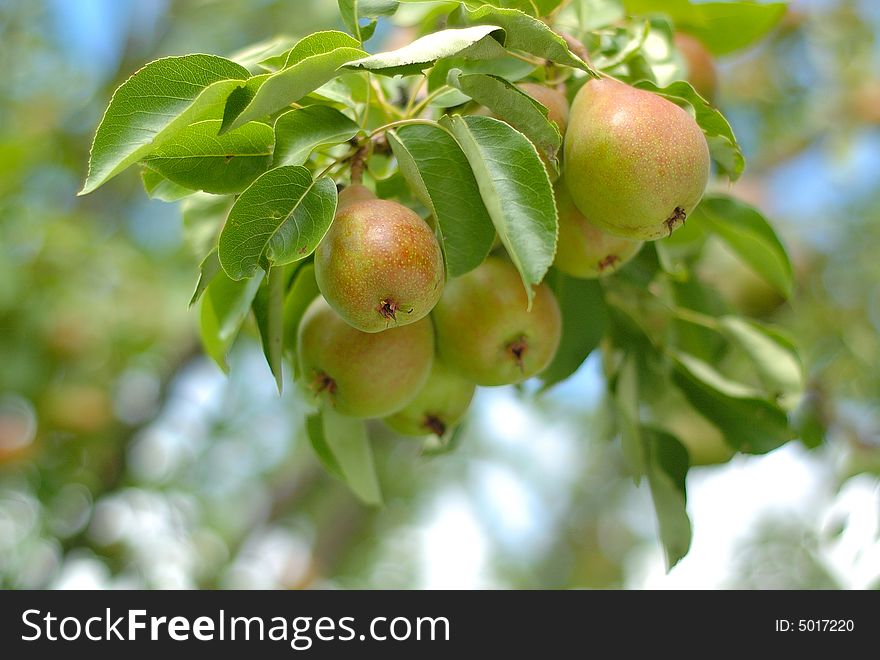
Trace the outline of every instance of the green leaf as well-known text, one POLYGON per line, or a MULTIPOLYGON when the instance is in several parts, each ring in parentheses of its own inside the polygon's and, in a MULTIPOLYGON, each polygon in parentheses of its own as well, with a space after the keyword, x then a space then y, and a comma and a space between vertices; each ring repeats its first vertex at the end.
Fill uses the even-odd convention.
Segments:
POLYGON ((178 185, 215 194, 231 194, 241 192, 271 165, 274 134, 270 126, 257 122, 251 122, 221 136, 217 135, 222 121, 213 119, 194 123, 178 132, 174 139, 155 149, 144 161, 147 166, 178 185))
POLYGON ((689 465, 689 457, 686 449, 676 438, 664 432, 643 427, 641 431, 647 456, 647 475, 658 523, 660 539, 665 551, 667 571, 672 569, 687 553, 690 547, 692 530, 686 507, 686 476, 689 465))
POLYGON ((489 24, 499 26, 505 30, 504 46, 508 49, 523 51, 555 63, 580 69, 595 77, 599 75, 589 65, 571 52, 566 42, 545 23, 516 9, 494 7, 487 5, 472 11, 466 10, 467 21, 472 24, 484 25, 489 24))
POLYGON ((727 443, 732 447, 746 453, 765 453, 782 445, 791 438, 786 414, 777 406, 763 398, 760 392, 745 385, 728 380, 711 366, 684 353, 672 353, 675 368, 673 376, 675 382, 695 409, 705 416, 721 430, 727 443))
POLYGON ((217 272, 203 295, 200 319, 200 335, 206 352, 224 372, 228 372, 227 355, 249 311, 253 300, 265 273, 261 272, 249 279, 236 281, 229 278, 222 272, 217 272))
POLYGON ((301 166, 286 166, 267 171, 237 198, 219 238, 219 255, 224 271, 235 280, 250 276, 260 267, 285 265, 306 257, 312 253, 330 226, 336 209, 337 194, 335 182, 325 176, 315 182, 309 170, 301 166))
POLYGON ((289 51, 294 44, 296 40, 288 36, 281 35, 269 38, 260 42, 250 45, 230 55, 229 59, 241 65, 253 74, 265 68, 262 63, 289 51))
POLYGON ((200 265, 200 275, 194 292, 189 303, 190 308, 200 299, 202 295, 216 275, 221 272, 221 268, 216 247, 214 247, 203 260, 200 265))
POLYGON ((320 412, 316 414, 310 415, 306 418, 306 430, 311 443, 316 455, 326 470, 331 474, 339 479, 344 480, 344 476, 341 468, 333 453, 325 439, 324 434, 322 414, 320 412))
POLYGON ((369 37, 364 35, 360 22, 361 18, 375 19, 381 16, 389 16, 395 13, 399 5, 398 0, 338 0, 339 11, 346 28, 361 42, 366 41, 369 37))
POLYGON ((562 143, 562 137, 556 125, 548 119, 548 109, 512 84, 498 76, 483 74, 471 74, 461 75, 461 70, 453 69, 448 76, 448 83, 463 92, 470 98, 491 110, 495 116, 504 120, 525 135, 540 150, 547 154, 550 159, 556 159, 562 143))
POLYGON ((495 229, 480 195, 480 191, 467 159, 455 139, 441 128, 427 125, 410 125, 388 133, 388 140, 397 159, 401 173, 405 176, 415 195, 433 214, 446 261, 448 277, 456 277, 470 271, 481 263, 490 251, 495 235, 495 229))
POLYGON ((315 276, 314 263, 305 263, 296 272, 291 286, 285 298, 283 315, 284 343, 294 366, 294 374, 298 377, 298 368, 296 350, 298 329, 302 318, 309 305, 320 293, 315 276))
POLYGON ((324 105, 311 105, 282 114, 275 122, 275 139, 274 166, 293 165, 302 165, 307 161, 313 150, 345 142, 358 135, 359 127, 355 122, 338 110, 324 105))
POLYGON ((283 66, 277 72, 252 78, 241 95, 230 99, 223 118, 223 131, 232 130, 250 121, 264 118, 298 101, 333 78, 341 66, 364 55, 357 40, 342 32, 334 31, 316 32, 303 38, 288 52, 271 60, 277 62, 283 61, 283 66))
POLYGON ((345 68, 362 69, 389 76, 417 74, 432 65, 439 59, 456 55, 477 59, 486 59, 500 56, 504 53, 500 44, 504 37, 503 31, 495 25, 487 25, 466 28, 442 30, 422 37, 403 47, 395 50, 372 55, 347 63, 345 68))
POLYGON ((706 136, 711 155, 722 171, 732 180, 736 180, 745 168, 745 160, 731 127, 720 111, 713 107, 695 91, 687 81, 676 81, 662 88, 647 80, 636 82, 635 87, 647 90, 676 102, 683 102, 693 109, 696 121, 706 136))
POLYGON ((323 436, 325 443, 335 458, 344 480, 359 499, 370 505, 380 505, 383 501, 374 464, 372 447, 369 440, 364 420, 342 416, 331 408, 327 407, 321 411, 323 436))
POLYGON ((621 365, 615 386, 614 401, 617 420, 620 433, 622 450, 634 480, 637 485, 646 469, 646 460, 642 437, 639 410, 639 390, 637 362, 635 356, 628 354, 621 365))
POLYGON ((718 319, 725 335, 743 349, 751 360, 767 391, 787 409, 795 407, 804 390, 805 380, 802 365, 796 348, 791 341, 778 331, 762 324, 735 316, 725 316, 718 319))
POLYGON ((769 284, 785 297, 790 297, 793 284, 793 271, 787 252, 771 226, 758 210, 741 201, 723 194, 710 194, 705 196, 694 212, 697 217, 692 217, 692 222, 703 223, 720 238, 747 264, 769 284))
POLYGON ((548 176, 535 148, 525 136, 504 122, 490 117, 476 116, 463 117, 456 115, 442 118, 440 123, 451 131, 463 150, 473 171, 483 200, 499 236, 514 264, 520 273, 526 288, 530 309, 534 285, 540 283, 552 263, 556 248, 558 221, 554 197, 548 176))
POLYGON ((271 371, 275 378, 278 391, 282 393, 282 366, 284 329, 283 322, 284 318, 285 276, 284 268, 275 267, 270 269, 259 288, 252 303, 252 307, 260 334, 263 351, 271 371))
POLYGON ((245 68, 229 60, 211 55, 188 55, 160 59, 148 64, 134 74, 116 90, 98 127, 91 149, 88 174, 80 195, 89 193, 123 170, 147 156, 156 148, 176 136, 178 132, 193 122, 203 119, 221 117, 227 98, 249 75, 245 68))
POLYGON ((198 191, 179 185, 169 180, 154 170, 144 167, 141 172, 141 178, 146 193, 152 199, 157 199, 167 202, 174 202, 194 194, 198 191))
POLYGON ((763 3, 755 2, 716 2, 692 3, 687 0, 624 0, 624 5, 629 15, 644 15, 654 13, 664 14, 672 18, 678 27, 699 37, 714 55, 724 55, 751 45, 761 39, 779 23, 786 11, 786 2, 763 3))
POLYGON ((558 350, 551 363, 540 375, 544 390, 566 379, 580 367, 589 355, 599 344, 607 326, 608 314, 599 282, 595 280, 573 278, 557 272, 551 282, 562 313, 562 334, 558 350))

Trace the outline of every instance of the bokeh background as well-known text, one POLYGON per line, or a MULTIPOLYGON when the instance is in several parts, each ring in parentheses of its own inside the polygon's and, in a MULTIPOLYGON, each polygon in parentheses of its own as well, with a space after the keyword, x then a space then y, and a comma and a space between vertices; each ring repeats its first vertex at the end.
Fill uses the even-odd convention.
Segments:
MULTIPOLYGON (((721 254, 710 260, 705 273, 742 309, 786 326, 797 336, 807 358, 814 407, 828 425, 828 435, 793 442, 766 456, 739 456, 724 466, 693 469, 687 483, 695 536, 689 556, 666 574, 648 492, 625 477, 618 444, 603 440, 603 383, 593 358, 572 379, 537 399, 512 387, 480 391, 459 451, 436 459, 420 456, 417 445, 375 430, 386 507, 365 508, 317 464, 303 431, 303 407, 290 386, 279 398, 253 333, 237 342, 228 379, 199 352, 195 314, 186 308, 197 275, 180 206, 147 199, 134 172, 115 178, 97 194, 78 199, 91 137, 112 90, 143 63, 156 57, 193 52, 228 53, 281 32, 293 36, 338 25, 334 0, 0 0, 0 275, 0 587, 9 588, 593 587, 880 588, 880 47, 880 3, 870 0, 796 0, 782 26, 762 45, 721 61, 720 102, 748 155, 748 172, 732 191, 762 208, 773 220, 795 257, 798 283, 795 298, 784 304, 746 268, 721 254)), ((396 33, 386 24, 369 45, 373 50, 396 33)))

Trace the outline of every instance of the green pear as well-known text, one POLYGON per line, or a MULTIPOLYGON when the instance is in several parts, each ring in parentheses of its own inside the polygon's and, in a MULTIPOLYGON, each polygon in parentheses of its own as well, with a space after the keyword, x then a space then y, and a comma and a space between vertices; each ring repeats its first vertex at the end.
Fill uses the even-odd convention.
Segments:
POLYGON ((442 293, 444 274, 443 256, 437 239, 430 227, 416 213, 397 202, 377 199, 364 186, 357 184, 342 191, 335 220, 315 252, 315 275, 321 293, 337 313, 354 327, 364 332, 377 332, 419 321, 429 313, 442 293))
POLYGON ((527 298, 519 273, 508 260, 490 256, 477 268, 447 283, 444 293, 432 314, 434 321, 439 354, 448 367, 477 384, 490 386, 517 383, 541 372, 555 355, 561 337, 561 315, 557 301, 549 287, 543 283, 535 288, 531 312, 527 310, 527 298))
POLYGON ((633 240, 654 240, 666 236, 683 223, 701 199, 708 180, 710 165, 708 145, 700 127, 685 110, 662 97, 609 78, 589 80, 578 92, 572 105, 564 147, 564 178, 571 196, 579 211, 594 225, 612 234, 633 240))
POLYGON ((563 94, 554 88, 537 83, 525 82, 517 85, 519 89, 548 109, 548 119, 555 124, 559 130, 560 134, 565 135, 568 124, 569 114, 569 105, 567 100, 563 94))
POLYGON ((434 333, 429 318, 379 333, 368 333, 357 330, 344 321, 320 295, 308 307, 300 323, 297 338, 297 353, 301 373, 300 380, 311 395, 332 406, 341 414, 355 417, 370 418, 384 417, 399 411, 411 401, 427 381, 434 357, 434 333))
POLYGON ((606 276, 616 271, 634 257, 644 244, 640 241, 634 241, 609 234, 593 226, 576 208, 564 183, 558 181, 555 187, 556 204, 559 216, 557 251, 554 264, 558 270, 573 277, 582 278, 596 278, 606 276))
POLYGON ((385 419, 386 424, 395 431, 404 435, 419 436, 432 434, 442 436, 459 422, 467 411, 475 390, 475 385, 447 368, 440 359, 435 358, 428 380, 412 401, 400 411, 385 419))

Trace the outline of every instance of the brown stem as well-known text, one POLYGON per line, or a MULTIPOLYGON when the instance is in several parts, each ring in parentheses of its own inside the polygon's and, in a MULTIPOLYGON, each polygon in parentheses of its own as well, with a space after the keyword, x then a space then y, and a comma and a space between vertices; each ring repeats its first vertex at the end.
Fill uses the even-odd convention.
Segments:
POLYGON ((363 180, 363 175, 367 158, 370 150, 370 141, 360 147, 351 158, 350 165, 350 178, 351 184, 361 184, 363 180))

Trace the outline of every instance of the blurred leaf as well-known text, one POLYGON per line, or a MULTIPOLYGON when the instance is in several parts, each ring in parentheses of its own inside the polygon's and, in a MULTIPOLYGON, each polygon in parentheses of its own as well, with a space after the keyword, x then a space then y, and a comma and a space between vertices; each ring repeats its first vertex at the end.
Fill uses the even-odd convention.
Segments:
POLYGON ((422 37, 407 45, 396 50, 375 54, 346 64, 346 68, 368 70, 372 72, 390 76, 417 74, 430 66, 438 59, 460 54, 471 58, 482 59, 500 56, 504 52, 499 42, 503 37, 503 33, 497 26, 488 25, 465 28, 442 30, 422 37))
POLYGON ((359 130, 358 125, 348 117, 336 109, 322 105, 311 105, 282 114, 275 122, 275 135, 274 166, 293 165, 303 165, 315 149, 345 142, 356 136, 359 130))
POLYGON ((380 505, 383 501, 374 464, 372 449, 364 421, 359 419, 342 416, 330 407, 326 407, 321 411, 323 436, 324 442, 336 460, 343 478, 355 495, 365 503, 371 505, 380 505))
POLYGON ((657 517, 660 537, 666 556, 667 571, 671 570, 687 553, 690 547, 692 530, 686 507, 686 476, 689 466, 689 460, 687 450, 676 438, 662 431, 643 427, 641 431, 647 457, 647 476, 657 517))
POLYGON ((727 337, 740 346, 752 361, 767 391, 785 407, 792 408, 804 391, 804 374, 796 347, 778 331, 753 321, 735 316, 726 316, 718 319, 723 331, 727 337))
POLYGON ((320 412, 306 417, 306 428, 309 439, 317 457, 328 472, 341 480, 345 479, 341 468, 325 439, 322 414, 320 412))
POLYGON ((566 379, 578 369, 593 350, 597 348, 605 332, 608 322, 608 314, 603 297, 601 284, 596 280, 580 279, 569 277, 561 273, 556 273, 556 277, 550 280, 562 313, 562 334, 559 347, 551 363, 540 375, 544 390, 566 379))
POLYGON ((197 191, 180 185, 169 180, 163 176, 158 172, 147 167, 143 167, 141 173, 141 178, 145 191, 150 198, 168 202, 178 201, 196 193, 197 191))
MULTIPOLYGON (((361 42, 365 41, 370 37, 364 33, 364 29, 359 22, 361 18, 376 19, 381 16, 389 16, 395 13, 399 5, 398 0, 338 0, 339 11, 346 28, 361 42)), ((375 28, 375 20, 370 22, 375 28)))
POLYGON ((340 66, 363 55, 359 41, 344 33, 336 31, 325 31, 309 35, 300 40, 290 51, 270 60, 274 62, 285 62, 278 72, 250 78, 244 94, 229 100, 223 119, 223 132, 237 128, 252 120, 263 119, 299 100, 325 83, 335 76, 340 66))
POLYGON ((461 75, 461 70, 453 69, 448 76, 448 83, 463 92, 470 98, 491 110, 496 117, 504 120, 522 133, 540 150, 547 154, 551 160, 556 158, 562 143, 562 138, 558 128, 548 118, 548 109, 515 86, 498 76, 483 74, 471 74, 461 75))
POLYGON ((677 26, 698 37, 714 55, 723 55, 741 49, 761 39, 780 22, 786 11, 786 2, 761 3, 757 2, 710 2, 692 3, 687 0, 624 0, 625 10, 632 15, 644 15, 656 12, 670 16, 677 26))
POLYGON ((230 212, 219 239, 220 262, 227 274, 235 280, 250 276, 260 267, 284 265, 306 257, 312 253, 330 226, 336 209, 337 193, 334 181, 326 176, 314 182, 309 170, 301 166, 284 166, 266 172, 238 197, 230 212))
POLYGON ((721 112, 712 106, 696 92, 687 81, 676 81, 662 88, 647 80, 637 82, 634 86, 657 94, 673 101, 684 101, 694 110, 695 119, 706 137, 711 155, 722 171, 732 180, 738 179, 745 167, 745 160, 730 125, 721 112))
POLYGON ((764 279, 785 297, 791 296, 793 281, 793 271, 787 252, 771 226, 758 210, 741 201, 725 195, 717 194, 710 194, 705 196, 694 212, 691 221, 704 224, 723 241, 764 279))
POLYGON ((466 156, 477 181, 483 201, 495 226, 496 230, 512 261, 519 271, 526 289, 530 308, 533 294, 533 286, 541 282, 554 258, 557 238, 557 212, 549 178, 535 148, 527 138, 504 122, 489 117, 475 116, 463 117, 456 115, 443 117, 440 122, 452 132, 466 156))
POLYGON ((252 307, 259 331, 263 350, 266 360, 275 379, 279 394, 282 390, 282 363, 284 343, 284 306, 286 273, 284 267, 275 267, 270 269, 257 291, 252 303, 252 307))
POLYGON ((719 427, 730 446, 743 452, 760 454, 773 450, 792 438, 786 414, 777 406, 763 398, 759 392, 745 385, 728 380, 709 365, 684 353, 673 353, 675 382, 688 399, 693 407, 719 427))
POLYGON ((173 139, 154 149, 144 162, 148 167, 181 186, 214 194, 229 194, 241 192, 271 165, 274 134, 271 127, 263 123, 251 122, 218 137, 221 120, 198 121, 180 130, 173 139))
POLYGON ((624 360, 619 370, 615 388, 614 401, 618 427, 620 432, 622 450, 635 484, 640 483, 641 477, 646 471, 646 460, 644 444, 642 439, 639 409, 639 391, 638 374, 636 358, 629 353, 624 360))
POLYGON ((209 252, 200 265, 200 275, 194 292, 189 303, 190 307, 198 301, 210 283, 221 270, 218 253, 216 247, 209 252))
POLYGON ((480 195, 480 191, 467 159, 456 140, 441 128, 425 125, 410 125, 388 133, 388 140, 397 159, 400 170, 412 188, 415 195, 431 212, 435 219, 445 258, 448 277, 457 277, 478 266, 490 251, 495 235, 495 229, 480 195))
POLYGON ((226 356, 234 341, 242 324, 251 308, 251 304, 262 281, 264 275, 262 271, 250 278, 236 281, 229 278, 221 271, 216 274, 206 289, 203 296, 200 320, 200 335, 206 352, 224 372, 229 371, 226 356))
POLYGON ((311 262, 302 265, 296 272, 291 286, 285 298, 283 315, 284 345, 288 350, 294 366, 294 372, 298 377, 298 366, 296 352, 298 329, 302 318, 308 306, 320 293, 315 277, 314 266, 311 262))
POLYGON ((586 63, 571 52, 566 42, 545 23, 516 9, 500 8, 485 5, 473 11, 465 10, 468 23, 484 25, 490 24, 499 26, 505 30, 504 46, 509 49, 523 51, 555 63, 580 69, 596 77, 599 75, 586 63))
POLYGON ((184 237, 192 252, 197 258, 201 258, 208 252, 216 247, 218 238, 225 219, 234 200, 231 196, 218 196, 199 192, 184 200, 181 209, 184 231, 184 237))
POLYGON ((133 75, 116 90, 96 132, 91 151, 88 175, 80 194, 87 194, 129 166, 149 155, 156 148, 170 140, 191 123, 203 119, 221 117, 227 98, 233 90, 242 85, 249 74, 246 69, 231 61, 220 57, 199 54, 159 59, 146 65, 133 75))

